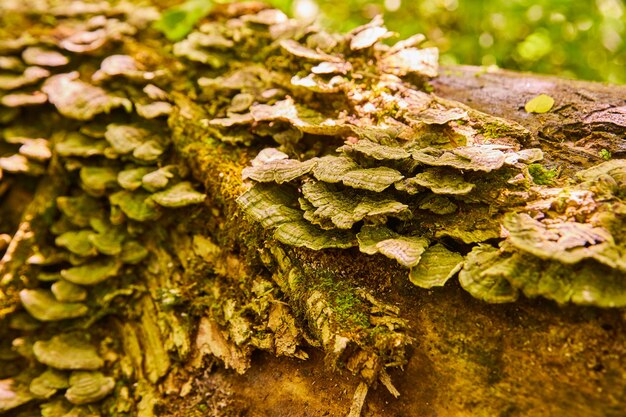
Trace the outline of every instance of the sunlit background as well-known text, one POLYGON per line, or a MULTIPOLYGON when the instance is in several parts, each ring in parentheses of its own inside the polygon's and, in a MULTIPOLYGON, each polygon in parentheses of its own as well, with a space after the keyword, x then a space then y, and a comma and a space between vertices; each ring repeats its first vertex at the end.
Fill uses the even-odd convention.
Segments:
POLYGON ((567 77, 626 84, 626 21, 624 0, 387 0, 270 0, 271 3, 294 16, 309 20, 319 19, 325 26, 344 31, 366 22, 377 14, 383 14, 388 28, 405 37, 417 33, 423 33, 427 36, 429 45, 440 48, 442 64, 496 65, 503 68, 551 74, 567 77))

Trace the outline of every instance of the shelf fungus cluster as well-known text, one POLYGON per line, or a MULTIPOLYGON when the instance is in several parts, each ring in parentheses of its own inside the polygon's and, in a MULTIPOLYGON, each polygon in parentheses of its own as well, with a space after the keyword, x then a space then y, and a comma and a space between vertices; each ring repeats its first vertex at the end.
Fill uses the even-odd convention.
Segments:
MULTIPOLYGON (((413 38, 389 49, 378 41, 391 35, 378 19, 346 36, 336 36, 288 19, 283 13, 253 5, 232 7, 246 13, 202 24, 184 40, 174 45, 173 52, 197 73, 198 98, 193 102, 187 97, 177 96, 175 109, 170 119, 178 144, 191 159, 202 164, 202 146, 190 141, 189 135, 211 143, 223 143, 225 151, 236 151, 231 146, 255 146, 261 141, 275 141, 282 147, 262 150, 243 176, 259 182, 251 191, 239 196, 238 201, 245 211, 264 226, 273 229, 279 241, 315 249, 352 247, 357 243, 353 229, 365 222, 383 226, 387 219, 402 221, 411 218, 411 208, 384 191, 403 178, 404 151, 391 145, 386 147, 401 154, 392 156, 389 166, 364 165, 354 152, 332 153, 344 140, 354 139, 357 130, 372 137, 371 144, 376 147, 375 135, 407 135, 423 127, 414 124, 401 134, 399 124, 368 130, 367 126, 382 116, 375 105, 404 112, 397 105, 416 106, 426 113, 432 113, 432 121, 459 120, 468 113, 419 92, 404 94, 401 104, 392 93, 404 88, 398 75, 433 76, 437 60, 436 49, 422 50, 414 48, 421 38, 413 38), (347 113, 330 118, 328 113, 344 105, 346 98, 359 109, 358 117, 347 113), (384 72, 386 78, 378 80, 370 77, 372 72, 384 72), (314 107, 302 106, 303 99, 320 105, 314 107), (288 156, 301 153, 307 156, 297 160, 288 156), (389 90, 383 97, 372 89, 389 90), (433 109, 441 109, 442 116, 433 109)), ((293 265, 280 249, 273 248, 274 261, 288 266, 272 277, 310 331, 309 343, 323 348, 332 367, 344 365, 371 385, 380 378, 393 394, 397 393, 383 369, 405 363, 406 346, 410 343, 405 322, 397 316, 397 312, 366 292, 357 293, 328 277, 293 265)), ((458 135, 452 127, 441 126, 447 135, 458 135)), ((241 181, 230 178, 241 189, 241 181)), ((476 126, 465 128, 473 132, 476 126)))
MULTIPOLYGON (((242 172, 244 187, 237 199, 240 208, 281 244, 315 250, 342 249, 389 257, 407 270, 409 281, 422 288, 441 286, 455 276, 470 294, 488 302, 511 302, 521 293, 565 302, 601 306, 625 306, 622 280, 624 244, 621 208, 623 193, 622 161, 617 160, 580 175, 577 179, 555 178, 550 185, 536 176, 546 162, 542 150, 534 147, 531 133, 513 121, 502 120, 427 92, 428 79, 437 75, 437 50, 420 47, 421 35, 391 44, 392 35, 379 17, 343 36, 294 22, 276 10, 255 10, 251 4, 245 13, 207 22, 173 47, 173 51, 196 75, 198 98, 178 97, 170 120, 182 149, 202 149, 188 138, 193 137, 234 150, 242 148, 256 156, 242 172)), ((290 272, 277 282, 293 304, 301 303, 309 326, 319 332, 325 350, 331 353, 334 327, 320 318, 321 331, 312 310, 319 294, 302 282, 318 283, 319 275, 294 278, 290 272)), ((332 304, 322 295, 322 304, 332 311, 332 304)), ((202 167, 202 157, 188 156, 202 167)), ((242 184, 229 178, 238 190, 242 184)))
POLYGON ((424 288, 442 286, 454 276, 471 295, 491 303, 512 302, 521 295, 602 307, 626 307, 626 162, 616 158, 577 172, 576 178, 539 178, 546 162, 525 128, 427 92, 429 78, 437 76, 437 49, 420 47, 421 35, 395 43, 379 17, 343 36, 289 19, 281 12, 253 2, 223 5, 180 42, 170 45, 151 27, 159 12, 125 2, 8 0, 0 8, 0 51, 0 413, 22 408, 45 416, 130 415, 140 409, 149 417, 160 396, 178 391, 187 358, 200 367, 207 352, 241 373, 248 368, 253 349, 305 359, 304 344, 322 348, 333 365, 342 365, 362 378, 350 416, 358 416, 368 387, 378 381, 397 395, 385 368, 405 365, 409 326, 399 309, 344 281, 343 265, 328 267, 327 251, 310 263, 312 251, 330 249, 390 258, 414 285, 424 288), (24 23, 34 16, 39 23, 35 34, 22 33, 24 23), (211 191, 210 208, 201 187, 189 176, 191 171, 211 191), (241 211, 269 232, 247 222, 239 222, 241 211), (191 216, 173 209, 196 205, 191 216), (110 332, 122 332, 117 341, 110 332))
MULTIPOLYGON (((362 253, 387 255, 409 270, 410 281, 424 289, 442 285, 457 274, 463 287, 474 296, 489 302, 515 301, 520 291, 531 297, 540 295, 557 301, 602 306, 626 306, 623 227, 623 161, 615 160, 578 174, 578 181, 561 179, 556 189, 533 179, 533 169, 544 160, 541 149, 527 147, 527 134, 521 128, 419 90, 419 82, 436 75, 436 52, 416 47, 420 36, 388 46, 380 41, 391 36, 378 18, 340 38, 313 31, 288 40, 272 25, 284 68, 296 73, 278 87, 275 80, 285 80, 285 74, 254 73, 249 69, 234 70, 222 79, 234 95, 224 117, 211 120, 209 125, 240 134, 222 140, 247 143, 253 138, 269 136, 278 147, 263 148, 242 175, 251 185, 237 201, 250 217, 272 231, 275 239, 288 245, 313 249, 358 247, 362 253), (501 123, 496 137, 484 127, 489 124, 501 123), (238 106, 243 94, 247 97, 246 106, 238 106)), ((218 88, 205 80, 200 86, 218 88)))
POLYGON ((622 307, 626 305, 626 249, 624 231, 626 227, 624 198, 626 191, 626 161, 615 159, 576 173, 576 180, 561 188, 541 188, 536 191, 536 198, 526 204, 521 211, 506 214, 502 220, 504 240, 498 249, 488 245, 476 246, 468 255, 465 267, 459 277, 462 285, 473 295, 491 302, 515 301, 520 290, 529 297, 542 296, 563 303, 569 302, 606 307, 622 307))
MULTIPOLYGON (((62 54, 44 50, 36 46, 29 46, 25 39, 8 41, 0 41, 0 198, 10 198, 22 192, 20 180, 30 177, 41 177, 46 171, 46 164, 52 155, 48 140, 49 128, 45 125, 41 128, 31 125, 17 125, 12 129, 4 129, 5 125, 10 125, 23 112, 28 112, 28 108, 39 106, 47 101, 47 97, 41 90, 41 85, 55 67, 66 64, 62 54), (17 185, 11 194, 12 185, 17 185)), ((0 254, 8 248, 12 233, 10 225, 0 223, 0 254)))
POLYGON ((29 390, 32 397, 46 399, 53 397, 60 391, 64 391, 66 400, 75 406, 79 406, 99 401, 111 393, 115 385, 115 380, 99 371, 104 365, 104 361, 97 351, 95 346, 80 333, 64 333, 54 336, 49 340, 40 340, 34 343, 32 347, 33 354, 37 360, 48 368, 39 375, 33 378, 29 385, 29 390))
MULTIPOLYGON (((102 355, 108 350, 109 358, 116 353, 101 347, 107 332, 97 324, 98 319, 116 310, 116 294, 130 295, 142 287, 136 281, 136 269, 149 255, 145 240, 146 222, 163 219, 168 209, 201 203, 207 197, 186 180, 187 170, 172 151, 166 119, 172 108, 166 89, 172 78, 167 70, 153 67, 155 52, 136 43, 132 38, 159 16, 156 10, 122 3, 118 6, 65 2, 65 6, 40 12, 55 17, 38 37, 28 35, 0 40, 0 197, 15 199, 12 193, 26 193, 22 188, 10 187, 17 175, 45 175, 53 179, 43 185, 48 201, 33 200, 31 207, 43 206, 45 210, 26 211, 17 224, 2 223, 7 242, 1 248, 0 275, 6 283, 17 277, 16 270, 28 271, 19 298, 22 308, 7 317, 13 340, 3 340, 1 350, 9 349, 27 364, 18 375, 1 373, 0 413, 32 401, 40 402, 43 416, 99 415, 98 409, 87 406, 101 400, 117 389, 129 390, 115 381, 120 374, 119 365, 102 355), (141 62, 127 54, 131 50, 146 61, 141 62), (35 222, 46 224, 44 229, 34 227, 35 222)), ((0 357, 0 369, 13 357, 4 355, 0 357)), ((1 312, 3 319, 10 310, 1 312)))

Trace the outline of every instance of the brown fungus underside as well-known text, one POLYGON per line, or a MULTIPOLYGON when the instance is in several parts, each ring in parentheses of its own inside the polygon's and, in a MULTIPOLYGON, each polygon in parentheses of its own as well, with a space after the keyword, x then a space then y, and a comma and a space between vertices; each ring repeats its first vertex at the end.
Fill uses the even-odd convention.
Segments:
POLYGON ((359 414, 368 386, 380 383, 396 395, 388 370, 405 365, 412 340, 398 308, 342 281, 329 269, 307 263, 311 251, 359 251, 369 260, 381 254, 401 266, 405 280, 421 288, 441 287, 454 276, 471 296, 492 303, 512 302, 523 295, 601 307, 626 307, 626 205, 626 163, 619 158, 541 186, 531 166, 543 163, 543 151, 530 146, 532 134, 520 126, 424 91, 428 79, 437 75, 437 50, 419 47, 420 36, 389 45, 390 34, 380 18, 341 36, 288 19, 283 13, 257 4, 224 6, 171 48, 150 28, 159 11, 122 2, 38 2, 39 8, 10 1, 0 6, 10 16, 38 15, 42 22, 37 33, 15 36, 25 24, 18 18, 0 34, 0 207, 10 215, 0 217, 0 366, 11 370, 0 373, 0 413, 26 405, 52 416, 133 414, 152 417, 160 395, 155 386, 170 387, 185 372, 175 367, 174 356, 200 369, 207 355, 242 374, 250 368, 251 354, 256 348, 278 356, 307 359, 306 345, 322 349, 330 366, 347 369, 361 379, 350 415, 359 414), (219 224, 227 217, 240 219, 241 237, 232 238, 219 224), (20 220, 10 204, 34 193, 20 220))

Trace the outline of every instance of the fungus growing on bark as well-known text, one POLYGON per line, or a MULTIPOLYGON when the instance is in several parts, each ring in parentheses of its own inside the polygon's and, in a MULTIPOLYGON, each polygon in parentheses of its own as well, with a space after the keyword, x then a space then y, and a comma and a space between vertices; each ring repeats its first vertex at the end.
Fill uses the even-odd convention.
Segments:
POLYGON ((113 390, 115 386, 115 381, 112 377, 104 376, 101 372, 77 371, 73 371, 69 378, 69 386, 64 396, 73 404, 79 405, 93 403, 98 401, 109 395, 113 390))
POLYGON ((47 80, 42 87, 42 91, 48 95, 48 100, 55 105, 61 114, 69 118, 81 120, 89 120, 101 113, 110 113, 114 108, 122 107, 128 112, 132 111, 132 102, 124 97, 109 94, 104 90, 100 88, 84 82, 79 79, 80 76, 78 72, 54 75, 47 80))
POLYGON ((81 302, 86 300, 87 296, 87 290, 79 285, 72 283, 63 279, 60 279, 51 285, 51 290, 57 300, 63 302, 81 302))
POLYGON ((195 191, 190 182, 184 181, 162 191, 152 194, 151 198, 154 202, 163 207, 168 207, 172 208, 177 207, 181 207, 189 205, 202 203, 206 198, 205 194, 195 191))
POLYGON ((409 278, 414 285, 423 288, 432 288, 438 286, 443 286, 446 282, 460 271, 463 265, 463 256, 458 253, 449 250, 441 244, 436 244, 427 248, 421 256, 418 264, 409 272, 409 278))
MULTIPOLYGON (((343 276, 324 269, 308 272, 310 251, 288 250, 286 245, 317 250, 332 248, 391 258, 419 288, 439 287, 458 274, 461 286, 477 298, 491 302, 511 302, 519 295, 607 307, 625 306, 623 218, 626 177, 623 160, 613 160, 577 173, 577 180, 553 177, 550 184, 539 184, 536 165, 543 157, 541 150, 524 148, 531 136, 524 129, 415 88, 437 73, 437 50, 418 48, 421 36, 389 45, 380 41, 390 36, 379 18, 342 38, 308 26, 305 31, 278 11, 264 10, 207 22, 175 46, 166 60, 154 59, 150 45, 118 42, 148 24, 151 15, 128 4, 129 12, 104 3, 73 3, 53 8, 61 29, 55 36, 24 37, 0 43, 0 122, 2 129, 0 179, 45 172, 68 181, 50 197, 50 206, 33 219, 47 223, 53 236, 36 236, 27 262, 15 271, 28 287, 19 293, 24 310, 9 314, 15 349, 38 371, 0 381, 0 412, 67 388, 66 399, 77 405, 96 402, 113 392, 118 374, 117 402, 137 376, 113 354, 97 353, 95 346, 67 331, 71 325, 101 336, 100 317, 117 312, 130 358, 141 364, 142 349, 158 360, 142 362, 141 372, 150 383, 166 380, 175 349, 182 358, 191 350, 178 308, 188 295, 173 286, 182 268, 195 278, 211 273, 210 290, 195 281, 208 300, 217 300, 209 316, 202 319, 196 345, 199 361, 206 349, 240 372, 247 369, 252 348, 302 358, 301 338, 324 349, 331 364, 342 364, 371 385, 378 378, 394 394, 386 367, 406 364, 405 348, 411 341, 398 310, 360 289, 342 287, 343 276), (224 213, 239 215, 229 200, 238 192, 240 209, 270 233, 246 235, 245 239, 270 239, 251 255, 275 270, 272 279, 251 273, 237 256, 204 236, 176 236, 173 245, 183 248, 178 260, 158 243, 165 226, 176 222, 170 209, 206 202, 204 189, 188 177, 182 159, 198 150, 194 174, 209 166, 227 192, 210 198, 217 202, 207 224, 220 223, 224 213), (34 130, 16 128, 30 123, 28 106, 47 103, 34 130), (171 75, 184 63, 190 74, 205 75, 181 84, 171 75), (265 145, 256 156, 238 178, 240 163, 265 145), (69 377, 50 368, 41 375, 42 365, 77 371, 69 377), (40 330, 51 340, 37 341, 27 333, 40 330), (127 316, 120 313, 123 304, 137 306, 127 316), (225 279, 243 284, 236 290, 221 283, 225 279), (300 319, 307 320, 307 332, 295 327, 300 319), (187 258, 189 246, 203 261, 187 258), (228 160, 236 146, 237 163, 228 160), (155 70, 153 61, 168 68, 155 70), (54 125, 54 133, 40 125, 54 125)), ((89 412, 62 399, 43 403, 41 412, 65 416, 89 412)), ((141 383, 132 387, 134 398, 153 398, 141 383)), ((3 233, 1 251, 17 245, 11 234, 3 233)), ((362 403, 368 385, 361 384, 358 397, 362 403)))
POLYGON ((98 284, 110 278, 117 276, 122 264, 114 258, 103 258, 105 259, 98 260, 70 268, 61 270, 61 276, 66 280, 75 284, 89 286, 98 284))
POLYGON ((101 368, 105 363, 98 354, 94 346, 82 335, 75 333, 63 333, 52 337, 49 341, 37 341, 33 346, 33 352, 38 361, 53 368, 63 370, 93 370, 101 368))
POLYGON ((85 316, 89 310, 85 304, 72 302, 72 303, 58 301, 50 291, 42 289, 25 290, 20 291, 20 299, 26 311, 36 319, 44 322, 65 320, 85 316))
POLYGON ((61 389, 65 389, 69 386, 68 381, 68 377, 64 372, 51 368, 49 368, 31 381, 29 387, 30 392, 37 397, 46 399, 51 397, 61 389))
MULTIPOLYGON (((242 208, 266 228, 275 229, 274 237, 283 243, 311 248, 351 247, 357 235, 361 252, 384 254, 410 269, 409 277, 414 284, 428 288, 443 284, 461 270, 461 285, 474 296, 490 302, 506 302, 516 300, 519 287, 528 295, 539 294, 504 270, 503 259, 510 263, 519 258, 518 251, 540 258, 532 265, 540 269, 541 260, 553 260, 562 266, 590 259, 616 271, 624 271, 623 250, 608 230, 592 223, 549 219, 545 223, 525 213, 541 193, 532 188, 533 166, 544 157, 542 151, 498 138, 486 139, 475 129, 459 129, 458 121, 475 125, 474 117, 487 117, 458 104, 410 88, 394 95, 381 95, 365 104, 361 101, 371 93, 356 80, 343 79, 332 90, 353 105, 354 113, 348 117, 328 110, 323 114, 300 106, 289 96, 272 104, 252 104, 249 115, 237 115, 237 123, 243 127, 254 122, 281 122, 284 126, 271 134, 280 149, 266 148, 243 172, 243 178, 257 184, 239 198, 242 208), (311 135, 333 136, 345 144, 337 149, 322 146, 310 157, 289 157, 290 149, 311 135), (485 245, 459 251, 436 242, 443 237, 474 245, 492 239, 505 239, 501 250, 485 245), (285 141, 284 132, 300 132, 290 141, 285 141), (438 231, 424 223, 439 222, 444 226, 438 231), (332 234, 345 230, 342 238, 332 234), (401 227, 393 218, 405 222, 401 227)), ((294 96, 302 86, 321 92, 325 74, 349 74, 358 66, 357 57, 371 48, 380 70, 401 77, 418 72, 423 78, 437 74, 432 52, 413 47, 419 39, 389 47, 378 42, 389 34, 377 19, 356 30, 342 40, 353 52, 345 56, 338 44, 324 51, 312 49, 294 40, 283 40, 280 44, 283 52, 301 60, 299 65, 307 71, 314 62, 317 69, 307 76, 294 77, 291 82, 294 96), (412 66, 407 57, 420 57, 423 61, 412 66)), ((608 198, 616 192, 615 180, 609 175, 600 184, 595 179, 610 172, 621 172, 617 162, 609 168, 577 174, 592 189, 608 198)), ((600 288, 591 289, 585 302, 582 295, 565 298, 556 294, 540 293, 548 298, 586 303, 619 303, 619 297, 607 302, 596 295, 600 288)), ((379 83, 394 91, 404 82, 396 77, 379 83)))
POLYGON ((35 397, 30 391, 28 385, 13 378, 9 378, 0 380, 0 391, 3 395, 0 395, 0 412, 4 412, 9 411, 29 402, 32 401, 35 397))

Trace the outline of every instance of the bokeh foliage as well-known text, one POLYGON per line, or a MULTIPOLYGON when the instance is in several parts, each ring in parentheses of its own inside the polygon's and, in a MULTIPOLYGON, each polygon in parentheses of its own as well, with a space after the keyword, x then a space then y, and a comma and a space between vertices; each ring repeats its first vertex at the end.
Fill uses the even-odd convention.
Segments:
POLYGON ((430 45, 440 47, 442 64, 498 65, 503 68, 551 74, 567 77, 626 84, 626 17, 624 0, 427 0, 351 0, 339 2, 332 0, 269 0, 272 4, 292 14, 311 17, 317 14, 324 25, 343 31, 364 23, 377 14, 384 14, 387 27, 405 37, 421 32, 427 36, 430 45))

